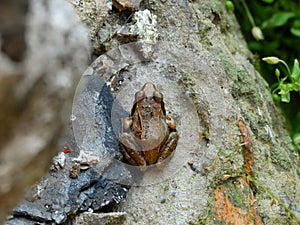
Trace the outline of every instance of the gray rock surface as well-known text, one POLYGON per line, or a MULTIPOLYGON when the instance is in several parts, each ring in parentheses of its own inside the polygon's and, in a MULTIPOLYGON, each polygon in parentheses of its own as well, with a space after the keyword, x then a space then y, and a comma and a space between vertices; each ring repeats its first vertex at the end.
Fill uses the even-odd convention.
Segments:
MULTIPOLYGON (((78 117, 73 119, 74 125, 78 120, 88 121, 80 126, 80 131, 89 130, 82 138, 83 142, 81 144, 79 138, 75 139, 71 126, 64 137, 65 142, 65 149, 53 158, 53 164, 51 165, 49 173, 27 194, 25 199, 12 211, 12 216, 5 224, 11 224, 16 220, 24 219, 41 223, 47 223, 66 224, 70 223, 75 216, 85 212, 96 212, 91 215, 98 215, 97 212, 108 212, 114 210, 119 203, 126 196, 129 186, 124 184, 130 184, 132 177, 130 172, 123 166, 115 167, 113 160, 123 159, 118 150, 119 142, 112 131, 113 129, 110 120, 110 113, 113 101, 109 89, 105 86, 99 89, 99 93, 98 98, 95 98, 95 83, 90 80, 84 88, 77 89, 77 95, 84 99, 88 99, 87 104, 77 108, 79 102, 75 98, 73 113, 78 117), (94 132, 91 131, 88 123, 94 122, 93 126, 94 132), (90 114, 94 107, 94 115, 90 114)), ((110 218, 107 214, 105 221, 110 218)))
MULTIPOLYGON (((106 209, 106 201, 121 204, 119 208, 107 210, 123 212, 119 224, 216 224, 220 223, 214 212, 214 189, 219 185, 234 181, 229 179, 242 173, 243 165, 241 134, 236 124, 237 120, 243 121, 253 139, 254 163, 253 170, 257 180, 273 194, 283 201, 296 215, 299 211, 299 163, 295 156, 295 149, 287 132, 284 128, 284 120, 280 112, 273 103, 268 87, 249 61, 252 57, 247 48, 235 19, 231 12, 227 12, 222 1, 155 1, 149 0, 137 12, 127 11, 112 11, 105 16, 105 20, 97 35, 100 41, 97 51, 110 49, 93 62, 84 74, 78 86, 73 105, 72 120, 75 148, 73 153, 65 156, 65 161, 58 155, 54 167, 61 180, 66 180, 61 184, 55 184, 53 193, 62 193, 50 201, 53 210, 43 216, 57 222, 68 223, 73 218, 79 223, 91 224, 103 216, 112 218, 115 214, 98 214, 106 209), (121 117, 127 116, 133 104, 135 94, 147 80, 153 82, 163 94, 167 113, 173 116, 177 122, 177 128, 180 138, 173 157, 167 160, 161 169, 151 165, 144 172, 123 162, 117 146, 117 140, 121 117), (122 197, 117 190, 132 185, 125 200, 119 201, 122 197), (138 39, 147 40, 148 44, 141 41, 129 44, 128 42, 138 39), (67 176, 71 168, 73 180, 67 176), (112 190, 106 197, 106 188, 112 190), (103 95, 108 89, 111 96, 103 95)), ((257 188, 255 197, 258 212, 265 224, 291 224, 295 220, 278 204, 270 208, 270 194, 261 188, 257 188)), ((39 219, 42 212, 34 209, 30 216, 39 219)), ((16 210, 16 221, 21 221, 16 210)))
POLYGON ((1 125, 0 132, 0 177, 1 181, 0 188, 0 221, 4 219, 10 208, 15 205, 25 188, 40 178, 48 167, 57 150, 61 135, 65 125, 69 119, 74 90, 83 70, 89 59, 89 41, 84 28, 80 23, 71 6, 61 0, 47 1, 39 1, 34 0, 30 1, 1 3, 1 37, 0 42, 2 49, 8 49, 0 53, 0 121, 1 125), (7 35, 13 29, 17 37, 23 37, 23 39, 11 39, 9 43, 7 35), (16 21, 16 27, 13 26, 16 21))

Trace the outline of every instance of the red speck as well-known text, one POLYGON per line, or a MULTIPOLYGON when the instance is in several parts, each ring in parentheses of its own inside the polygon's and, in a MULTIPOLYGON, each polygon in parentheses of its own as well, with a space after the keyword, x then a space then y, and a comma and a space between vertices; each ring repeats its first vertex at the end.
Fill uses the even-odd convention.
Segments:
POLYGON ((75 215, 74 214, 70 214, 69 216, 68 214, 68 218, 72 221, 75 219, 75 215))
POLYGON ((72 150, 68 147, 67 146, 64 150, 64 153, 70 153, 71 151, 72 150))

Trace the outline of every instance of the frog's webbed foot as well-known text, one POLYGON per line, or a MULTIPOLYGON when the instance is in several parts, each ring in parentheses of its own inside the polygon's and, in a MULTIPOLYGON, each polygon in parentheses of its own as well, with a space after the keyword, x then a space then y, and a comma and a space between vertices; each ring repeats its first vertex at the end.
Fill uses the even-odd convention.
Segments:
POLYGON ((140 166, 142 170, 144 168, 145 168, 147 164, 142 154, 142 151, 140 151, 140 147, 136 144, 136 141, 134 137, 129 133, 124 133, 120 135, 120 140, 122 148, 122 151, 125 158, 130 164, 140 166))
POLYGON ((158 166, 160 164, 167 158, 172 154, 175 149, 176 148, 179 137, 178 133, 176 132, 171 132, 167 140, 163 146, 162 145, 160 156, 157 162, 158 166))

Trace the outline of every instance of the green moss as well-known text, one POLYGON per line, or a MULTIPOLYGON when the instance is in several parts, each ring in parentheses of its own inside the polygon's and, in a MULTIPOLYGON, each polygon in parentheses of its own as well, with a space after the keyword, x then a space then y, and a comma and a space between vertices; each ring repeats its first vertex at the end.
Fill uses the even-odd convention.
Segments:
POLYGON ((232 62, 232 58, 229 58, 228 55, 223 52, 220 52, 219 49, 211 48, 208 50, 210 51, 218 57, 221 61, 221 63, 224 67, 227 78, 232 82, 232 88, 231 92, 234 97, 238 98, 243 95, 248 94, 253 94, 254 92, 253 88, 254 88, 249 77, 249 75, 246 71, 239 68, 232 62))
MULTIPOLYGON (((244 209, 248 208, 248 206, 247 201, 246 201, 244 196, 247 196, 247 193, 243 193, 243 191, 237 188, 236 185, 231 182, 227 182, 227 183, 223 185, 226 187, 227 192, 229 201, 235 206, 239 208, 244 209)), ((235 182, 239 182, 237 179, 235 182)), ((246 190, 247 192, 247 189, 246 190)))
POLYGON ((211 15, 211 11, 214 11, 212 12, 220 14, 223 10, 225 4, 223 3, 225 2, 219 1, 208 1, 207 4, 208 2, 207 8, 208 10, 203 11, 204 13, 207 12, 207 14, 205 16, 209 18, 211 15))
POLYGON ((291 168, 292 163, 289 157, 285 151, 283 151, 283 149, 278 146, 273 146, 275 147, 271 148, 271 158, 272 162, 280 167, 284 170, 289 171, 291 168))
MULTIPOLYGON (((260 129, 262 128, 258 127, 259 125, 259 121, 257 116, 258 115, 248 110, 242 110, 242 114, 244 119, 249 122, 250 128, 251 126, 251 131, 256 135, 258 135, 259 128, 260 129)), ((250 129, 249 126, 248 129, 250 129)), ((252 139, 253 141, 253 138, 252 139)))

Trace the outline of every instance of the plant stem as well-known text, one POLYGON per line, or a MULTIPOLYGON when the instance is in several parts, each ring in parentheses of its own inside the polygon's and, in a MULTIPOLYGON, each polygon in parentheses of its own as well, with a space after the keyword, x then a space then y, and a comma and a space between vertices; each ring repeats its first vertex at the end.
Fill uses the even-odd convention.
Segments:
POLYGON ((291 74, 291 72, 288 65, 287 65, 285 61, 281 60, 279 61, 286 67, 288 74, 289 77, 291 74))
POLYGON ((287 212, 294 218, 299 222, 300 222, 300 218, 290 209, 288 207, 284 202, 279 199, 279 197, 275 196, 276 195, 272 193, 269 189, 259 182, 252 177, 251 176, 247 176, 248 179, 250 180, 265 191, 268 195, 275 199, 286 211, 287 212))
POLYGON ((244 0, 241 0, 241 2, 246 12, 246 14, 253 28, 254 27, 256 26, 254 20, 250 11, 247 5, 244 0))

